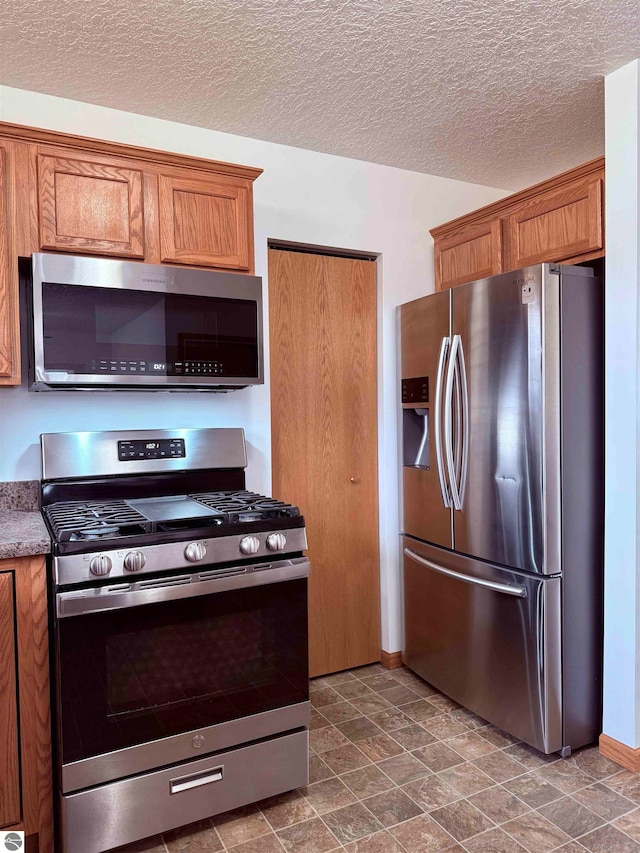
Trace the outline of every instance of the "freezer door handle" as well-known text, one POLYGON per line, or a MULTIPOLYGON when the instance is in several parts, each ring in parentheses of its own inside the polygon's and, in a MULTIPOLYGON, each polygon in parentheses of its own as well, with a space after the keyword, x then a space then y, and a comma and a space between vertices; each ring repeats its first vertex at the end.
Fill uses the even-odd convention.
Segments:
POLYGON ((435 430, 434 434, 437 468, 443 503, 446 508, 452 506, 446 479, 443 454, 442 439, 442 390, 444 371, 447 353, 449 348, 449 337, 443 337, 442 339, 438 363, 435 393, 435 409, 434 414, 435 430))
POLYGON ((419 564, 431 570, 459 581, 473 585, 479 586, 497 592, 521 598, 527 597, 527 591, 525 587, 495 582, 466 575, 445 568, 422 557, 417 553, 411 549, 405 547, 404 552, 405 555, 419 564))

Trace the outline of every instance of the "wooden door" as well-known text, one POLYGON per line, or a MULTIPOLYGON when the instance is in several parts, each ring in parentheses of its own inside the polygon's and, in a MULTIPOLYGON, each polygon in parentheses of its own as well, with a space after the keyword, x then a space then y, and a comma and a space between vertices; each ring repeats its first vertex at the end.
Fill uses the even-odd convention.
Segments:
POLYGON ((545 261, 555 262, 577 260, 582 256, 600 252, 603 247, 602 206, 602 177, 574 182, 562 189, 545 193, 518 208, 504 220, 505 238, 505 270, 515 269, 545 261))
POLYGON ((253 226, 251 181, 224 175, 214 177, 204 176, 188 177, 163 174, 158 176, 161 261, 168 262, 253 271, 253 226))
POLYGON ((376 262, 271 249, 269 253, 269 285, 273 487, 274 496, 300 506, 306 520, 311 570, 309 586, 309 636, 310 670, 312 677, 380 660, 380 616, 377 461, 376 262))
POLYGON ((498 218, 483 223, 470 225, 451 236, 436 240, 434 247, 435 261, 436 289, 445 289, 502 272, 501 222, 498 218))
POLYGON ((0 827, 9 826, 17 823, 21 820, 20 803, 19 745, 18 737, 15 632, 13 573, 3 571, 0 575, 0 827))
POLYGON ((84 159, 70 152, 64 156, 51 156, 40 154, 38 158, 38 198, 41 248, 137 258, 144 258, 144 238, 142 172, 117 164, 90 159, 84 159))

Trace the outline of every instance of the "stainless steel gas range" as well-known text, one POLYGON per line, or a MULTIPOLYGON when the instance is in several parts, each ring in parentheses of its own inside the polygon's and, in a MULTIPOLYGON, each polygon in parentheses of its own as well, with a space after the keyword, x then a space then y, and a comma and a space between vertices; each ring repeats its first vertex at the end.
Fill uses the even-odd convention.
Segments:
POLYGON ((304 520, 296 507, 245 490, 245 438, 241 429, 182 430, 45 434, 41 438, 43 473, 42 508, 53 542, 51 565, 53 671, 59 802, 59 842, 62 853, 97 853, 307 784, 309 718, 307 608, 308 564, 304 520))

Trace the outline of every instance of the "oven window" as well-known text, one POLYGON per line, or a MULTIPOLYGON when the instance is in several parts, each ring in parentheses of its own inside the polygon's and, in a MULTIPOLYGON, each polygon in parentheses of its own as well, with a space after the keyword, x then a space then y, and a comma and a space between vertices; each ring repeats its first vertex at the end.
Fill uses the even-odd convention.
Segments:
POLYGON ((80 374, 169 376, 218 375, 233 377, 255 377, 258 373, 258 318, 256 301, 85 286, 43 283, 43 319, 44 365, 47 371, 63 370, 80 374))
POLYGON ((269 585, 62 619, 57 624, 62 753, 64 764, 115 750, 308 700, 307 627, 307 580, 298 579, 269 585))

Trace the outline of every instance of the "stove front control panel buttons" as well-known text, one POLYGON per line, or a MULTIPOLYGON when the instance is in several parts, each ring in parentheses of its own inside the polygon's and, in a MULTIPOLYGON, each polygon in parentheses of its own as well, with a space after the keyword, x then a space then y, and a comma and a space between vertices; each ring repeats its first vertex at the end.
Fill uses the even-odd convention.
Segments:
POLYGON ((253 555, 257 553, 260 547, 260 542, 258 538, 254 536, 247 536, 240 539, 239 548, 242 554, 249 555, 253 555))
POLYGON ((142 459, 159 459, 186 458, 185 441, 181 438, 171 439, 149 440, 144 439, 125 441, 118 441, 118 461, 130 461, 142 459))
POLYGON ((98 576, 105 576, 109 574, 112 568, 112 561, 110 557, 106 555, 97 555, 91 559, 89 568, 92 574, 98 576))
POLYGON ((266 540, 266 545, 269 550, 275 552, 284 550, 286 546, 287 540, 285 534, 281 533, 273 533, 268 536, 266 540))
POLYGON ((190 562, 199 562, 203 560, 207 552, 206 546, 200 542, 193 542, 188 544, 185 549, 184 556, 190 562))
POLYGON ((141 551, 131 551, 126 554, 123 561, 124 570, 131 572, 136 572, 141 570, 146 564, 146 557, 141 551))

